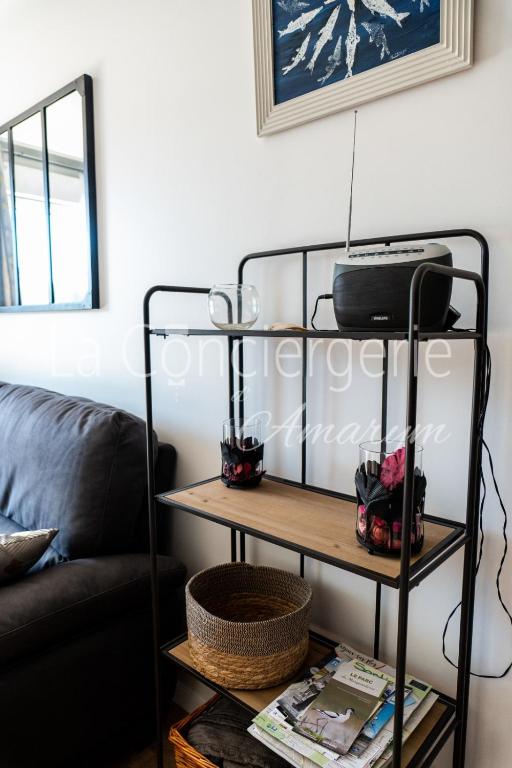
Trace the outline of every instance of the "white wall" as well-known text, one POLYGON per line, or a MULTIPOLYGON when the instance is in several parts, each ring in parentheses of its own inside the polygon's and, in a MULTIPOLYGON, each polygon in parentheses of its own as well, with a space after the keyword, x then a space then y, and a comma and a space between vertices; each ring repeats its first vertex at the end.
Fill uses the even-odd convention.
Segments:
MULTIPOLYGON (((0 377, 7 380, 32 383, 111 402, 143 415, 143 380, 127 372, 124 350, 133 366, 141 365, 140 333, 126 335, 140 320, 143 290, 157 282, 206 285, 233 280, 239 258, 248 251, 344 237, 351 115, 342 114, 263 140, 256 137, 250 0, 122 0, 0 0, 2 43, 0 47, 0 124, 83 72, 94 76, 102 310, 84 313, 0 316, 0 377)), ((512 8, 507 0, 487 0, 476 5, 476 65, 471 71, 366 105, 361 111, 354 236, 465 226, 482 230, 491 244, 490 339, 494 357, 494 377, 487 431, 506 503, 512 502, 509 475, 512 305, 509 296, 512 269, 510 265, 512 169, 511 45, 512 8)), ((180 481, 192 481, 216 472, 220 421, 225 417, 224 386, 209 368, 200 379, 190 376, 185 387, 170 386, 163 372, 157 379, 156 418, 160 436, 172 439, 180 453, 180 481)), ((443 448, 428 447, 429 502, 450 518, 463 515, 463 452, 467 429, 470 350, 463 344, 451 363, 452 374, 442 385, 430 378, 421 405, 427 421, 444 421, 453 437, 443 448)), ((440 640, 444 619, 457 598, 463 559, 455 557, 413 594, 409 667, 450 693, 454 691, 454 673, 441 657, 440 640)), ((315 620, 327 630, 370 648, 372 587, 358 579, 310 564, 307 572, 316 589, 315 620)), ((510 628, 498 610, 493 588, 501 531, 501 516, 492 492, 486 514, 488 548, 478 590, 474 665, 478 670, 501 670, 512 651, 510 628)), ((510 764, 509 725, 512 680, 476 681, 472 684, 468 763, 474 768, 486 765, 502 768, 510 764)), ((171 547, 193 569, 228 557, 227 533, 177 514, 171 547)), ((358 387, 334 400, 321 391, 314 399, 316 418, 371 418, 378 396, 358 387)), ((314 457, 315 479, 350 483, 356 450, 333 453, 323 451, 322 458, 314 457)), ((395 595, 385 591, 385 649, 391 657, 395 595)), ((295 558, 255 545, 250 556, 295 567, 295 558)), ((160 322, 190 319, 177 304, 158 307, 160 322)), ((456 263, 476 265, 474 249, 455 243, 456 263)), ((403 380, 393 382, 396 421, 402 419, 403 380)), ((512 601, 510 565, 503 578, 503 594, 512 601)), ((198 301, 191 317, 201 325, 205 307, 198 301)), ((275 451, 273 462, 290 463, 289 455, 275 451)), ((449 765, 446 751, 436 764, 449 765)), ((277 306, 275 291, 267 305, 277 306)))

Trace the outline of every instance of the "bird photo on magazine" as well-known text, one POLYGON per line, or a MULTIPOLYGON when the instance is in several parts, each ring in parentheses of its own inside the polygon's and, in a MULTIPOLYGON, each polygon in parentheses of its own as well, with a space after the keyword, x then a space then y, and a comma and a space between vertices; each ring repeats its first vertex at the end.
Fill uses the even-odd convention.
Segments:
POLYGON ((347 686, 332 680, 320 695, 314 705, 307 710, 303 718, 295 728, 298 732, 317 742, 343 755, 347 753, 368 719, 373 713, 377 706, 374 697, 360 691, 352 690, 347 686))
POLYGON ((278 700, 278 705, 286 716, 289 722, 294 724, 318 696, 325 687, 337 669, 346 660, 342 660, 337 657, 333 657, 324 662, 324 666, 311 667, 308 676, 300 682, 290 685, 284 693, 278 700))
POLYGON ((298 732, 343 756, 347 753, 366 723, 382 704, 381 697, 390 679, 359 661, 354 661, 340 667, 313 703, 305 711, 296 726, 298 732))

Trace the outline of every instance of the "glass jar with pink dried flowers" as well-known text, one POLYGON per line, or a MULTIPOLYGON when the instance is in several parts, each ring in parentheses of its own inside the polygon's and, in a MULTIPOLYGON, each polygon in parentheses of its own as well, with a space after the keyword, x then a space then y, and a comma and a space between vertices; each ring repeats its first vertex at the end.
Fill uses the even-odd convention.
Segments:
MULTIPOLYGON (((400 556, 402 541, 402 519, 405 465, 405 448, 403 444, 391 441, 373 441, 364 443, 359 446, 359 464, 355 477, 357 496, 357 511, 356 534, 358 540, 370 553, 400 556)), ((413 553, 417 553, 421 550, 424 540, 424 510, 426 479, 422 469, 423 447, 415 445, 415 456, 413 502, 411 513, 411 548, 413 553)))
POLYGON ((242 420, 234 418, 229 418, 223 424, 223 440, 221 444, 222 465, 221 478, 226 486, 236 488, 251 488, 258 485, 265 473, 263 466, 263 460, 264 446, 261 435, 261 423, 259 419, 252 419, 242 420))

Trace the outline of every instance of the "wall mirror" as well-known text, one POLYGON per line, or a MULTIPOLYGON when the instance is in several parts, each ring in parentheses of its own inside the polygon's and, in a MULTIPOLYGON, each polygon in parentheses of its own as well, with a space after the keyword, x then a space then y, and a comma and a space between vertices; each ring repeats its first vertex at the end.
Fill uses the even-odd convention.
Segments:
POLYGON ((87 309, 99 308, 94 138, 92 80, 90 76, 84 75, 9 122, 0 127, 0 312, 87 309))

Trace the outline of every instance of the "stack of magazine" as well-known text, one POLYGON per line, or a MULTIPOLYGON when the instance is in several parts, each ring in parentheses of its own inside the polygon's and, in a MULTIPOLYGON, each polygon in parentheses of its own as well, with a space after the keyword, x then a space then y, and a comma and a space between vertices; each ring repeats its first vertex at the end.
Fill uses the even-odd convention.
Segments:
MULTIPOLYGON (((395 681, 396 671, 387 665, 362 654, 345 644, 341 644, 317 667, 312 667, 301 682, 290 685, 285 692, 255 717, 248 731, 257 739, 297 768, 385 768, 391 763, 393 734, 395 681)), ((406 676, 403 741, 406 741, 430 710, 438 697, 427 683, 406 676)))

